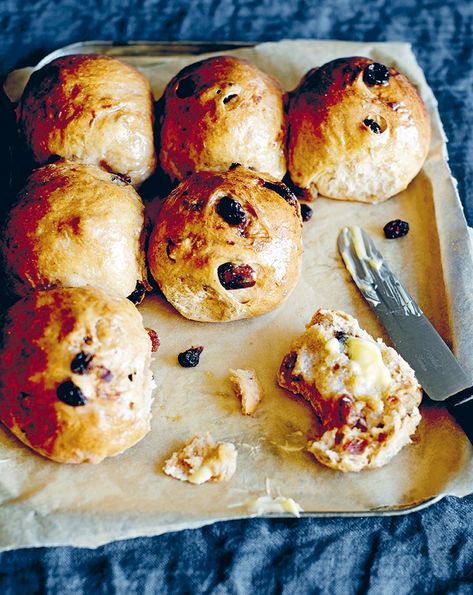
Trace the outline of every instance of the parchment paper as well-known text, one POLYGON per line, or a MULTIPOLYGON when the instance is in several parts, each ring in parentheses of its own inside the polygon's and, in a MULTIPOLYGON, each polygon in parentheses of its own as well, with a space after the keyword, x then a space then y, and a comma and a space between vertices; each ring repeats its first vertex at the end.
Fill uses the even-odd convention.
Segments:
MULTIPOLYGON (((112 540, 199 526, 213 521, 251 516, 251 503, 265 492, 265 480, 270 479, 273 493, 294 498, 307 514, 394 514, 434 501, 446 493, 461 496, 473 491, 473 452, 468 440, 443 407, 427 403, 422 406, 423 419, 414 439, 390 464, 380 470, 344 474, 321 467, 304 449, 307 437, 314 433, 314 419, 305 404, 277 387, 274 376, 293 338, 301 333, 317 307, 341 309, 353 314, 370 333, 390 341, 354 286, 337 253, 336 240, 339 229, 346 225, 362 225, 375 239, 380 250, 468 370, 473 370, 472 277, 471 249, 463 213, 447 163, 445 141, 434 98, 408 44, 295 41, 284 41, 226 53, 248 58, 264 70, 278 77, 288 90, 296 86, 301 76, 310 68, 337 57, 361 54, 396 66, 418 85, 433 118, 433 136, 430 154, 423 170, 405 192, 378 206, 319 199, 313 203, 314 218, 304 225, 304 251, 302 276, 293 294, 278 310, 257 319, 221 324, 196 323, 184 319, 159 296, 148 297, 140 308, 146 325, 156 329, 162 342, 153 365, 157 385, 151 434, 125 454, 96 465, 70 466, 57 464, 38 457, 4 431, 0 430, 0 548, 48 545, 70 545, 94 547, 112 540), (217 439, 234 442, 238 451, 237 473, 229 483, 194 486, 166 477, 160 468, 172 451, 195 434, 208 431, 217 439), (244 417, 228 381, 228 368, 255 367, 267 395, 253 417, 244 417), (397 217, 409 221, 410 234, 398 242, 385 240, 381 230, 385 223, 397 217), (193 369, 182 369, 177 363, 177 354, 192 345, 204 345, 200 365, 193 369)), ((169 79, 184 66, 199 58, 194 56, 145 59, 136 56, 128 58, 148 76, 158 98, 169 79)), ((25 81, 25 71, 19 71, 7 80, 7 92, 16 100, 25 81)))

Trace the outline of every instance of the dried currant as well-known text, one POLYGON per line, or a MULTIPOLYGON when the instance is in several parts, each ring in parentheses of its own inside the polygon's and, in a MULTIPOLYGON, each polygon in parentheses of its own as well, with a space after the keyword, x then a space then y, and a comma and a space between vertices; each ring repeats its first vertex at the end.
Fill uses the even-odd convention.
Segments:
POLYGON ((91 354, 81 351, 74 357, 71 363, 70 368, 73 373, 81 375, 87 372, 89 366, 94 356, 91 354))
POLYGON ((297 360, 297 353, 295 352, 290 352, 290 353, 286 355, 283 361, 283 367, 288 370, 292 370, 294 367, 297 360))
POLYGON ((113 378, 113 373, 109 370, 104 368, 103 371, 101 378, 104 382, 109 383, 113 378))
POLYGON ((126 186, 126 185, 130 185, 132 181, 130 177, 124 174, 117 173, 113 173, 111 176, 111 181, 119 185, 126 186))
POLYGON ((354 438, 349 441, 344 445, 343 450, 350 454, 362 454, 365 450, 368 445, 368 440, 361 438, 354 438))
POLYGON ((233 226, 238 225, 245 225, 247 222, 247 215, 240 202, 228 196, 224 196, 219 201, 216 207, 217 212, 228 224, 233 226))
POLYGON ((67 380, 58 386, 56 392, 58 399, 66 404, 74 407, 87 405, 87 400, 78 386, 74 384, 71 380, 67 380))
POLYGON ((385 65, 378 63, 372 63, 365 67, 363 74, 363 80, 365 84, 369 86, 380 85, 388 85, 390 76, 389 70, 385 65))
POLYGON ((151 351, 156 353, 160 345, 160 342, 158 334, 155 330, 150 328, 146 327, 145 331, 146 330, 149 336, 151 341, 152 347, 151 351))
POLYGON ((144 284, 140 281, 137 281, 135 289, 128 297, 127 299, 129 299, 134 305, 140 304, 146 292, 146 288, 144 284))
POLYGON ((351 398, 347 395, 343 395, 338 401, 338 420, 341 425, 347 424, 348 417, 350 413, 353 402, 351 398))
POLYGON ((405 221, 397 219, 387 223, 383 228, 386 239, 394 239, 402 237, 406 235, 409 231, 409 224, 405 221))
POLYGON ((221 285, 228 290, 234 290, 253 287, 256 283, 256 272, 251 266, 246 264, 240 265, 236 265, 230 262, 228 262, 219 266, 217 272, 221 285))
POLYGON ((366 118, 363 122, 366 127, 370 129, 373 133, 378 134, 382 132, 381 126, 374 120, 370 118, 366 118))
POLYGON ((282 182, 277 182, 277 183, 264 180, 263 182, 263 186, 268 189, 276 193, 293 206, 297 204, 297 200, 294 194, 287 185, 282 182))
POLYGON ((229 103, 231 101, 237 97, 238 97, 238 94, 232 93, 234 94, 230 94, 225 97, 224 96, 223 103, 225 104, 229 103))
POLYGON ((301 212, 302 220, 305 222, 309 221, 312 217, 313 213, 313 209, 308 205, 302 202, 301 207, 301 212))
POLYGON ((189 97, 193 95, 195 91, 196 87, 195 81, 189 76, 179 81, 178 85, 176 89, 176 96, 181 99, 189 97))
POLYGON ((341 331, 335 331, 334 335, 337 340, 341 343, 343 344, 346 343, 348 336, 345 332, 341 331))
POLYGON ((178 357, 178 361, 181 366, 189 368, 190 367, 194 367, 198 365, 200 360, 200 355, 203 350, 202 346, 197 347, 193 347, 183 352, 179 353, 178 357))

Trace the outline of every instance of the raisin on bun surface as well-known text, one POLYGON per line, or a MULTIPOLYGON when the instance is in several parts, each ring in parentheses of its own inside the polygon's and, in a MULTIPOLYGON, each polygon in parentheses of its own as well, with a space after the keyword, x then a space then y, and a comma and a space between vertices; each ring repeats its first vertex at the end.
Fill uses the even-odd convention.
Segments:
POLYGON ((269 174, 278 179, 282 179, 286 171, 285 150, 286 127, 284 109, 285 94, 278 82, 245 60, 227 56, 219 56, 191 64, 179 72, 168 84, 163 96, 163 113, 161 120, 160 165, 173 181, 180 181, 194 172, 206 170, 225 171, 234 163, 269 174))
POLYGON ((151 272, 168 301, 185 317, 200 321, 226 321, 258 316, 276 308, 291 292, 299 278, 302 250, 302 222, 299 205, 294 195, 282 182, 240 167, 225 173, 201 172, 195 174, 180 184, 165 201, 150 238, 148 253, 148 261, 151 272))
POLYGON ((150 428, 153 379, 150 367, 152 342, 142 323, 141 315, 128 299, 110 297, 101 291, 91 288, 68 288, 37 292, 19 301, 7 311, 1 339, 0 362, 0 421, 22 441, 40 454, 58 462, 68 463, 99 462, 106 457, 119 454, 143 438, 150 428))
POLYGON ((293 183, 315 195, 319 193, 330 198, 374 203, 382 201, 404 190, 421 169, 428 152, 430 143, 430 118, 421 97, 406 77, 392 68, 363 57, 350 57, 335 60, 308 72, 292 95, 289 112, 288 169, 293 183))

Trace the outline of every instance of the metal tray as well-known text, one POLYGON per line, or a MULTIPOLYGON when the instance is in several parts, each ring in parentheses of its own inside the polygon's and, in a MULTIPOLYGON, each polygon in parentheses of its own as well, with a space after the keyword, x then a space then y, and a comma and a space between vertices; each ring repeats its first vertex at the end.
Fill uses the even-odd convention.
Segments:
MULTIPOLYGON (((37 480, 32 493, 23 489, 25 477, 10 486, 3 467, 4 477, 0 479, 0 493, 2 504, 0 511, 0 548, 7 549, 12 547, 67 544, 93 547, 114 539, 161 533, 167 531, 203 525, 213 521, 249 517, 250 512, 236 508, 228 510, 228 515, 211 509, 196 515, 153 511, 149 503, 106 513, 103 508, 79 510, 67 500, 55 503, 54 510, 47 510, 41 497, 36 497, 47 482, 54 480, 58 473, 56 464, 40 459, 21 446, 15 445, 15 470, 21 477, 27 468, 37 480), (30 459, 34 459, 35 465, 29 466, 30 459), (119 521, 114 512, 124 517, 119 521)), ((473 310, 469 286, 472 276, 471 248, 460 202, 447 163, 445 140, 434 98, 414 60, 407 44, 351 44, 347 42, 293 42, 306 46, 309 53, 314 51, 314 44, 327 49, 329 43, 337 43, 337 54, 346 55, 355 51, 359 55, 376 55, 395 62, 394 55, 401 65, 403 58, 409 61, 409 74, 421 87, 433 118, 434 134, 431 153, 434 157, 431 164, 427 163, 424 174, 432 183, 432 200, 438 234, 439 266, 442 270, 448 312, 430 313, 435 322, 449 326, 443 334, 449 338, 459 358, 468 369, 473 370, 473 332, 463 324, 473 310)), ((125 45, 116 45, 110 42, 93 41, 70 45, 59 49, 45 57, 35 68, 63 55, 75 53, 101 53, 121 58, 149 73, 151 69, 178 56, 184 59, 212 52, 232 52, 239 48, 251 49, 256 44, 235 42, 216 43, 184 42, 175 43, 131 42, 125 45)), ((470 445, 451 419, 449 423, 455 439, 460 441, 464 465, 439 492, 425 498, 360 509, 310 510, 300 513, 307 517, 399 515, 423 509, 447 495, 463 496, 473 490, 473 458, 470 445)), ((20 81, 26 79, 34 68, 14 72, 6 82, 6 91, 12 96, 20 81)), ((152 320, 159 304, 152 298, 142 309, 146 321, 152 320)), ((11 437, 5 433, 0 434, 0 459, 11 447, 11 437)), ((155 462, 161 456, 148 447, 141 452, 155 462)), ((97 473, 111 467, 120 457, 90 471, 97 473)), ((123 457, 125 465, 133 464, 133 449, 123 457)), ((426 405, 427 416, 436 419, 436 408, 426 405)), ((363 473, 349 480, 354 485, 365 480, 363 473)), ((93 479, 91 473, 81 479, 83 486, 93 479)), ((189 488, 176 482, 176 490, 189 488)), ((307 61, 316 64, 317 60, 309 55, 307 61)), ((265 516, 289 516, 282 512, 265 516)))

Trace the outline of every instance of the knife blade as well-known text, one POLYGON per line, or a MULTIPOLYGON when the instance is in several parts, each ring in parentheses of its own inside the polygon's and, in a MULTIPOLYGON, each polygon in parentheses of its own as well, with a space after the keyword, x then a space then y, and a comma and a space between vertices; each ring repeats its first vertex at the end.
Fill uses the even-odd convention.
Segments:
POLYGON ((368 234, 357 226, 343 228, 338 235, 338 248, 346 267, 360 291, 385 328, 399 353, 412 367, 426 394, 434 401, 445 401, 448 408, 463 428, 473 444, 473 391, 471 375, 466 372, 418 305, 389 267, 386 261, 368 234))

